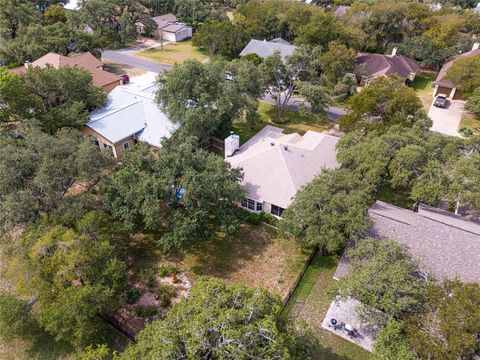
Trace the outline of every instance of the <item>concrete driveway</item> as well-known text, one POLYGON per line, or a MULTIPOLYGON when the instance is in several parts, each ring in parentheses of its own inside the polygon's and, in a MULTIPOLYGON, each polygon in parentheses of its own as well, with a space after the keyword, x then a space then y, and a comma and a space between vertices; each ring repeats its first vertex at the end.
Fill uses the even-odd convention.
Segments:
POLYGON ((437 108, 432 104, 428 113, 428 115, 431 119, 433 123, 431 130, 447 135, 452 136, 456 136, 460 137, 458 131, 465 103, 464 101, 456 100, 450 100, 448 106, 445 108, 437 108))

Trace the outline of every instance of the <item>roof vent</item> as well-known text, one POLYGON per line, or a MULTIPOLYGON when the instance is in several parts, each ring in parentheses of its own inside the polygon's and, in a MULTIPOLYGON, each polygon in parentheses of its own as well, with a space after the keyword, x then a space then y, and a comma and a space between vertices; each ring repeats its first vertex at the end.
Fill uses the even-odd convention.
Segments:
POLYGON ((284 148, 287 152, 288 150, 288 145, 284 145, 284 148))
POLYGON ((270 142, 270 145, 273 146, 276 144, 274 142, 270 142))

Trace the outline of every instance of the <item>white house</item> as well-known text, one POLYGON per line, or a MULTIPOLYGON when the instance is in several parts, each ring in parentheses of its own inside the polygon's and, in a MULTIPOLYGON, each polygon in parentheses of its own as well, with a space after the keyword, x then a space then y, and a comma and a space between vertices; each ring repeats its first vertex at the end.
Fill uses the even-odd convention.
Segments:
POLYGON ((261 40, 251 39, 244 49, 241 51, 240 56, 244 56, 250 54, 256 54, 261 57, 265 58, 278 52, 282 59, 293 54, 296 48, 295 46, 290 44, 281 38, 277 38, 269 41, 265 40, 261 40))
POLYGON ((177 128, 159 108, 155 102, 155 96, 158 86, 155 82, 157 74, 150 72, 143 75, 131 78, 129 84, 117 87, 109 93, 105 107, 94 111, 90 115, 90 121, 83 127, 82 131, 85 135, 94 137, 95 144, 101 148, 111 150, 116 159, 121 159, 124 151, 129 150, 137 141, 143 141, 155 147, 161 147, 162 138, 169 138, 177 128))
POLYGON ((235 168, 243 168, 244 175, 243 184, 247 192, 247 196, 242 203, 242 207, 253 212, 265 212, 281 217, 283 210, 289 206, 297 191, 312 180, 326 168, 330 169, 338 167, 335 147, 339 139, 336 137, 312 131, 308 131, 303 137, 296 133, 292 134, 283 134, 283 129, 272 126, 267 126, 240 147, 237 135, 232 135, 225 140, 226 160, 235 168))
MULTIPOLYGON (((192 28, 184 23, 178 21, 175 15, 171 14, 167 14, 158 16, 151 18, 156 23, 155 36, 160 39, 172 42, 177 42, 185 40, 191 38, 193 32, 192 28)), ((145 25, 140 22, 136 24, 137 30, 139 33, 143 33, 145 29, 145 25)))

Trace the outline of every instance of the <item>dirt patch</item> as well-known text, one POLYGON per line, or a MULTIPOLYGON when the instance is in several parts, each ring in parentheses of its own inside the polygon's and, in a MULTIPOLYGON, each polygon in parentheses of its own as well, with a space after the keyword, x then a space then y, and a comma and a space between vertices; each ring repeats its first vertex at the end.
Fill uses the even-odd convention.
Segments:
POLYGON ((133 77, 142 75, 146 73, 146 71, 127 65, 114 63, 112 62, 104 61, 104 68, 105 70, 119 75, 126 74, 130 77, 133 77))

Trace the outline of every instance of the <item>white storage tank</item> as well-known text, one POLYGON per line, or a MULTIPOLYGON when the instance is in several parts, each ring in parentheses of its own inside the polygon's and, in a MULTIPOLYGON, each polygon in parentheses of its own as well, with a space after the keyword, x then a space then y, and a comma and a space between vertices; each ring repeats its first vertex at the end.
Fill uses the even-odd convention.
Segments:
POLYGON ((239 136, 233 133, 231 133, 231 135, 225 139, 224 143, 225 153, 225 157, 230 157, 239 149, 240 145, 240 140, 239 136))

